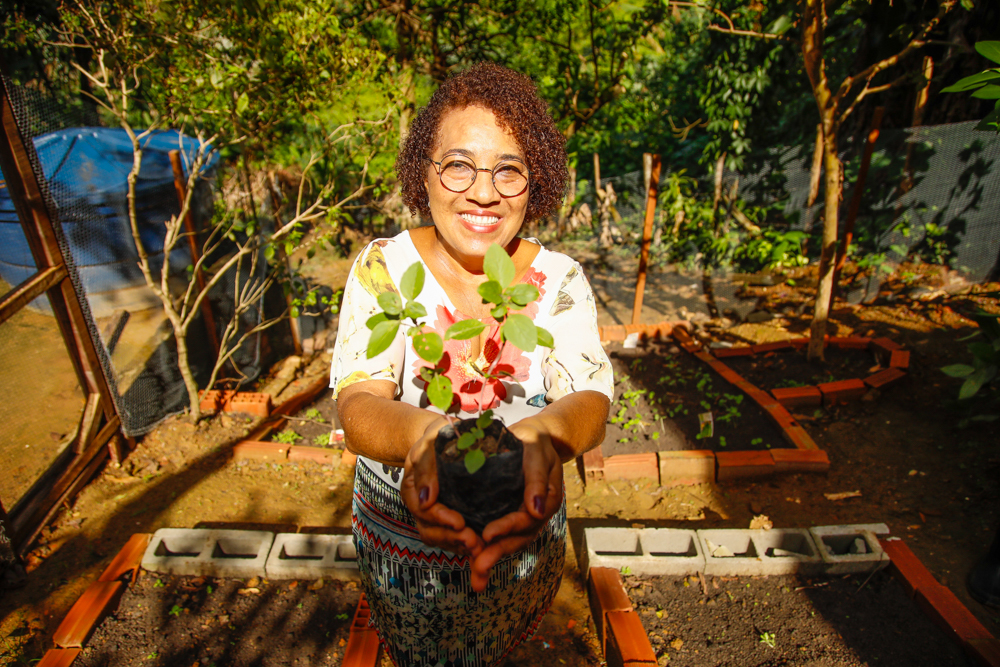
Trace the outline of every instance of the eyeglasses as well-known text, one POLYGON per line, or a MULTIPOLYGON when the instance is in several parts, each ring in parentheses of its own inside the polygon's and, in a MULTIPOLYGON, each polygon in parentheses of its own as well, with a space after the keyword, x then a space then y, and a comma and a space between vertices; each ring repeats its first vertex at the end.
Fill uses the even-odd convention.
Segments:
POLYGON ((425 158, 437 167, 437 172, 443 187, 455 193, 466 192, 474 183, 480 171, 490 172, 493 186, 503 198, 519 196, 527 189, 529 180, 529 171, 525 164, 517 160, 503 160, 492 169, 478 168, 471 158, 458 155, 446 155, 440 162, 425 158))

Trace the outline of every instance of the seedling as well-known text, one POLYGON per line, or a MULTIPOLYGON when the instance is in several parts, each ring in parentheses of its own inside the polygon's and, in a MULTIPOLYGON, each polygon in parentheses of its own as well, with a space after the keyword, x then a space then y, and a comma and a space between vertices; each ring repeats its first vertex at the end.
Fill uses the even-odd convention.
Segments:
MULTIPOLYGON (((369 359, 387 350, 395 338, 401 325, 409 321, 406 335, 412 337, 414 349, 419 357, 431 365, 420 369, 420 377, 425 381, 427 399, 451 421, 449 414, 456 399, 451 382, 441 364, 446 340, 467 340, 480 335, 487 326, 482 322, 472 318, 455 322, 446 331, 443 339, 438 333, 428 328, 421 320, 427 316, 427 308, 415 300, 424 288, 425 270, 422 263, 416 262, 403 273, 398 292, 392 291, 383 292, 377 299, 382 311, 369 318, 366 325, 372 331, 366 354, 369 359)), ((484 304, 492 304, 490 314, 499 324, 500 350, 486 369, 479 369, 482 375, 482 389, 478 403, 480 415, 473 430, 474 442, 465 441, 465 467, 472 475, 486 463, 486 456, 478 444, 484 435, 483 417, 488 427, 493 412, 483 410, 483 395, 488 385, 511 374, 496 367, 508 342, 525 352, 532 352, 536 346, 554 347, 552 335, 542 327, 536 326, 529 316, 517 312, 539 298, 539 291, 535 286, 525 283, 512 284, 516 271, 513 261, 499 245, 493 243, 486 253, 483 267, 488 280, 477 288, 484 304)))
POLYGON ((760 634, 760 643, 762 643, 773 649, 776 646, 775 635, 773 632, 764 632, 760 634))
POLYGON ((274 436, 273 441, 278 443, 291 445, 302 439, 302 436, 290 429, 285 429, 274 436))
POLYGON ((182 613, 183 609, 180 605, 173 605, 168 614, 177 617, 182 613))

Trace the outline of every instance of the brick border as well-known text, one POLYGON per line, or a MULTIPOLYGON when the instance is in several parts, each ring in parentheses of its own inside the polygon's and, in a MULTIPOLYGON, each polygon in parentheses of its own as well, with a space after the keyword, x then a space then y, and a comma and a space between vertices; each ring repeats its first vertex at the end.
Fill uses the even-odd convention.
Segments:
POLYGON ((215 413, 220 411, 244 413, 262 417, 268 417, 271 411, 271 398, 269 394, 253 392, 239 392, 231 390, 200 390, 199 394, 201 410, 206 413, 215 413))

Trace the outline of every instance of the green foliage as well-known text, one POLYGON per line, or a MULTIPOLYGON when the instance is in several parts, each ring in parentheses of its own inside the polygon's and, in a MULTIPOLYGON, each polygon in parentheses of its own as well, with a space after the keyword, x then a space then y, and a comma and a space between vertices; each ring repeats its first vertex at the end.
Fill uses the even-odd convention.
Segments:
POLYGON ((940 369, 949 376, 965 379, 959 391, 958 400, 967 400, 977 395, 983 387, 988 385, 996 378, 1000 364, 1000 318, 979 308, 973 317, 979 325, 978 333, 986 340, 978 340, 968 345, 968 349, 972 356, 972 365, 962 364, 953 364, 940 369))
POLYGON ((744 271, 753 272, 768 270, 778 270, 808 265, 808 257, 804 254, 803 245, 809 236, 805 232, 792 230, 764 229, 761 235, 752 237, 739 245, 733 252, 733 264, 744 271))
POLYGON ((273 441, 278 443, 292 445, 302 439, 302 436, 290 429, 285 429, 273 436, 273 441))
MULTIPOLYGON (((974 75, 961 79, 954 85, 944 88, 942 92, 950 93, 955 92, 972 92, 972 97, 988 100, 996 100, 994 108, 977 126, 977 130, 1000 132, 1000 67, 992 67, 974 75)), ((995 63, 1000 64, 1000 41, 984 41, 975 43, 976 50, 984 57, 995 63)))

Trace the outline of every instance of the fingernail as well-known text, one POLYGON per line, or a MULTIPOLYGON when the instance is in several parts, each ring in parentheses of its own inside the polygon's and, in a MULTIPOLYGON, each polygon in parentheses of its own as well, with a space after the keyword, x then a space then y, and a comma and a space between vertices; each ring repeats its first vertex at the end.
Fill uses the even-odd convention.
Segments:
POLYGON ((427 501, 429 497, 429 487, 423 487, 419 492, 419 501, 420 505, 424 505, 427 501))
POLYGON ((534 497, 533 503, 535 509, 538 514, 544 514, 545 507, 544 498, 540 495, 534 497))

